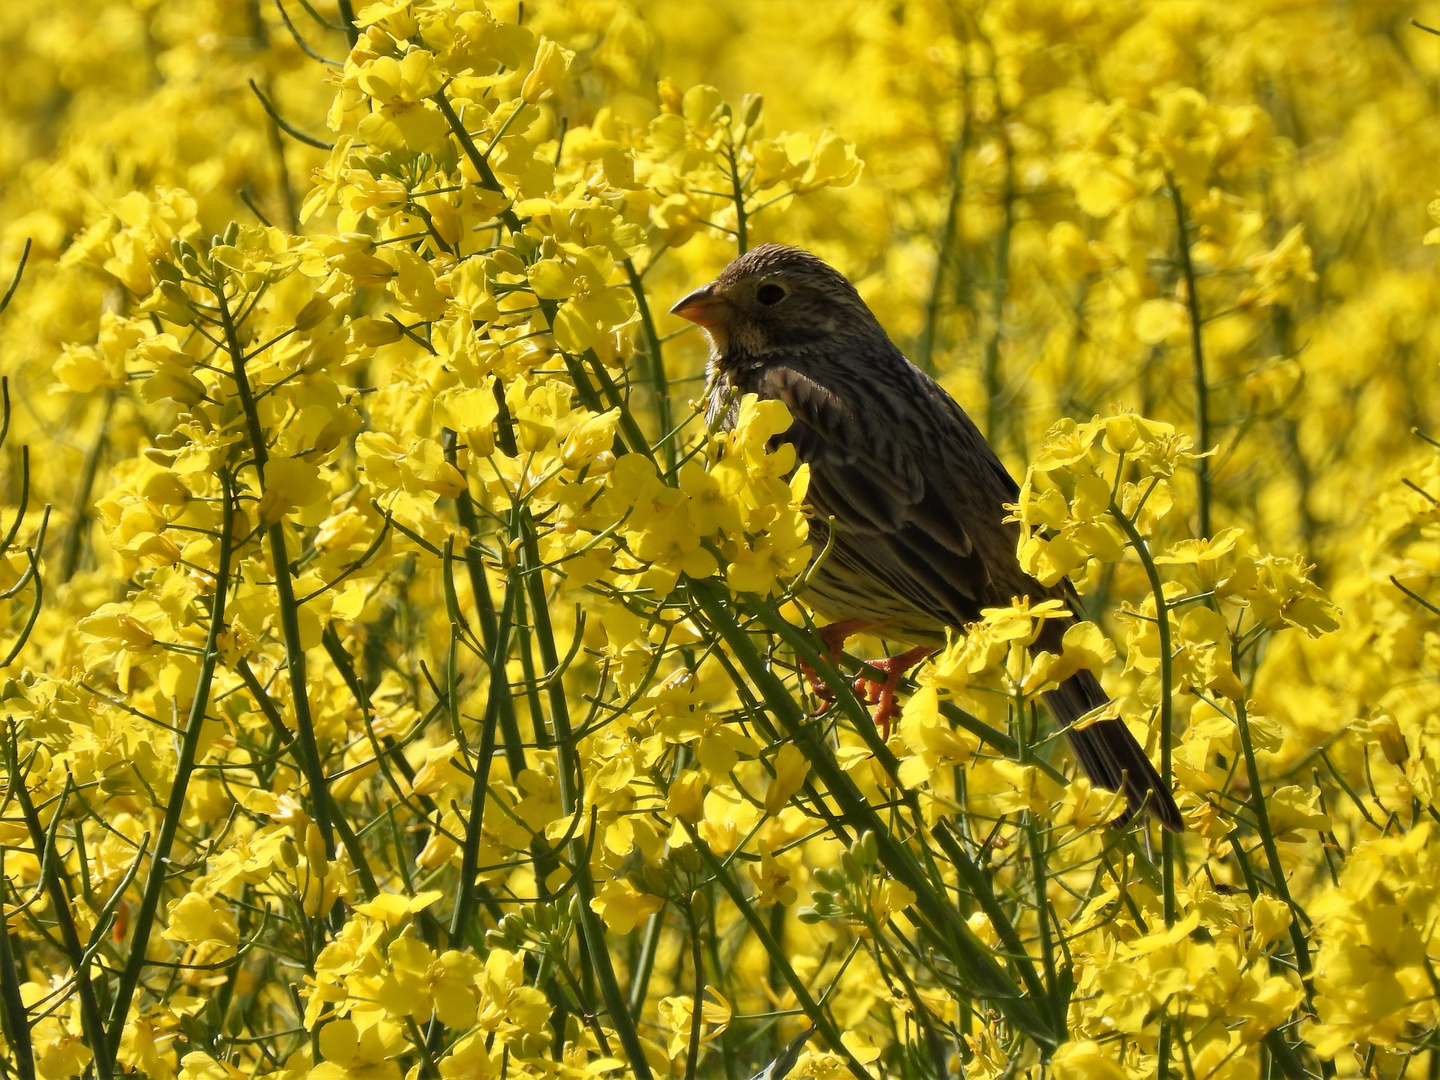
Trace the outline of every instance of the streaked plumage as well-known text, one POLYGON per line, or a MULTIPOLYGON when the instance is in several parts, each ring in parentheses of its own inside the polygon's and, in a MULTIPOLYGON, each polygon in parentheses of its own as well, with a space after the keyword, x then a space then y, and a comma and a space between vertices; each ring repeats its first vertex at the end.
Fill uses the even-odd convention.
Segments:
MULTIPOLYGON (((817 553, 825 548, 831 517, 835 532, 829 555, 813 576, 805 598, 817 612, 833 620, 862 619, 878 623, 873 633, 918 645, 943 646, 947 630, 975 622, 984 608, 1008 605, 1016 597, 1077 599, 1068 585, 1048 589, 1021 571, 1016 553, 1019 526, 1003 521, 1019 489, 960 405, 895 347, 849 281, 818 258, 797 248, 764 244, 731 263, 713 283, 687 296, 673 310, 704 326, 711 340, 709 413, 726 426, 734 424, 733 390, 785 402, 795 421, 783 438, 810 467, 811 540, 817 553)), ((1132 812, 1142 805, 1168 829, 1182 828, 1178 807, 1123 722, 1105 720, 1067 734, 1082 767, 1097 786, 1125 792, 1132 812)), ((1097 680, 1083 671, 1046 696, 1051 711, 1063 726, 1108 700, 1097 680)), ((1066 623, 1050 621, 1036 647, 1058 653, 1066 623)))

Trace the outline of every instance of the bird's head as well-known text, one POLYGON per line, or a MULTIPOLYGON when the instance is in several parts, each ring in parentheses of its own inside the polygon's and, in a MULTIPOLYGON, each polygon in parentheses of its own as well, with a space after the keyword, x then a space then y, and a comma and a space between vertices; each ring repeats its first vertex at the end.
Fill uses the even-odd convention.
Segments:
POLYGON ((720 365, 764 364, 771 355, 810 351, 828 352, 841 343, 884 333, 855 289, 842 275, 813 254, 802 249, 767 243, 732 261, 714 281, 692 292, 671 308, 672 313, 702 326, 710 339, 713 360, 720 365))

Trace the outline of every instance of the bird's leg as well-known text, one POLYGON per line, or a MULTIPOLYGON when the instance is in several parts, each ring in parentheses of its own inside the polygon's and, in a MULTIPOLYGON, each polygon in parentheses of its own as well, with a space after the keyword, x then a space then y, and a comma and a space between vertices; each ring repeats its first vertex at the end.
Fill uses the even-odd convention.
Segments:
POLYGON ((936 650, 926 646, 917 646, 895 656, 872 662, 868 665, 886 674, 882 683, 862 676, 856 680, 855 689, 869 704, 878 706, 874 715, 874 723, 882 729, 882 739, 888 741, 892 719, 898 710, 896 705, 895 696, 900 678, 909 670, 922 662, 936 650))
MULTIPOLYGON (((825 649, 825 654, 832 664, 837 664, 842 654, 845 641, 851 636, 875 625, 875 621, 862 618, 851 618, 832 623, 824 627, 818 632, 825 649)), ((828 704, 834 700, 834 692, 808 663, 801 659, 798 664, 817 697, 828 704)))

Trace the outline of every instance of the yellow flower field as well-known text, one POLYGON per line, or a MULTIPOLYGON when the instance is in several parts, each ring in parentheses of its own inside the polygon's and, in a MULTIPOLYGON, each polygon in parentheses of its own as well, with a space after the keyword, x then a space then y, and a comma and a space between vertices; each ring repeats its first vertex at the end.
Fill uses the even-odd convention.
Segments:
POLYGON ((0 7, 0 373, 6 377, 0 480, 0 1077, 355 1078, 941 1078, 1260 1080, 1440 1075, 1440 278, 1440 3, 1253 0, 10 0, 0 7), (1028 650, 1059 604, 1016 597, 915 671, 889 739, 849 681, 892 645, 863 636, 832 666, 800 594, 814 550, 783 404, 744 399, 733 432, 705 428, 705 341, 668 308, 746 249, 771 240, 806 246, 850 276, 894 340, 962 402, 1018 479, 1021 565, 1045 584, 1072 578, 1086 605, 1059 655, 1028 650), (1082 778, 1040 695, 1083 667, 1095 672, 1176 793, 1188 828, 1110 827, 1124 803, 1082 778), (839 692, 821 702, 806 666, 839 692))

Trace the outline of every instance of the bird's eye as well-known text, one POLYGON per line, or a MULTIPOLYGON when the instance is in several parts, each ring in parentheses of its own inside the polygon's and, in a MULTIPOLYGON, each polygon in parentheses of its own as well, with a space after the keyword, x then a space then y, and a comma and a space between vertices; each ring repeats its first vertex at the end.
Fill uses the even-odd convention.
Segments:
POLYGON ((756 296, 760 303, 771 306, 783 300, 787 294, 785 289, 780 284, 768 283, 761 286, 757 291, 756 296))

